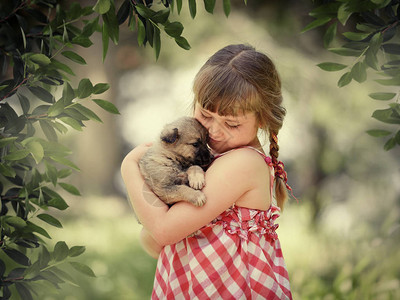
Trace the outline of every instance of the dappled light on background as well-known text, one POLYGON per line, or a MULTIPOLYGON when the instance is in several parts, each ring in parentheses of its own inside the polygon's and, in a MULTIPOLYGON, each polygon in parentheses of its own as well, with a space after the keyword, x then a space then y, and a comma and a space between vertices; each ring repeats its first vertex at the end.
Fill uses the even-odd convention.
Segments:
MULTIPOLYGON (((268 30, 285 24, 271 24, 262 19, 250 18, 242 9, 233 9, 228 19, 218 13, 213 16, 200 12, 194 21, 186 16, 185 31, 193 47, 190 51, 184 51, 167 38, 163 42, 159 62, 155 61, 151 47, 141 51, 143 63, 129 70, 113 70, 113 96, 121 113, 113 122, 114 130, 110 134, 118 139, 119 162, 107 170, 108 181, 114 183, 115 191, 111 196, 97 192, 72 200, 70 216, 58 238, 63 238, 69 243, 87 245, 87 262, 98 275, 97 279, 86 279, 82 289, 66 287, 61 293, 69 295, 72 290, 77 299, 142 299, 150 297, 155 261, 141 250, 137 239, 141 226, 137 224, 120 183, 119 164, 123 157, 133 146, 156 139, 162 126, 180 116, 191 114, 192 84, 195 74, 211 53, 230 43, 249 43, 270 56, 275 63, 282 78, 284 103, 288 113, 279 136, 280 158, 285 164, 291 186, 299 202, 291 198, 281 217, 278 231, 287 265, 295 299, 349 298, 364 299, 376 294, 378 299, 387 299, 385 295, 397 295, 400 284, 398 276, 400 232, 398 225, 399 211, 400 178, 396 154, 383 151, 377 140, 364 133, 376 125, 370 115, 377 105, 366 96, 373 85, 353 83, 341 89, 336 87, 337 74, 324 72, 315 66, 322 60, 327 60, 326 54, 310 53, 296 45, 304 45, 309 36, 297 36, 302 24, 297 25, 299 30, 277 40, 268 30)), ((96 164, 115 159, 104 155, 96 164)), ((101 133, 90 138, 104 139, 101 133)), ((79 160, 89 160, 90 152, 79 160)), ((107 122, 98 128, 111 127, 107 122)), ((70 299, 55 296, 47 299, 70 299)), ((116 146, 111 142, 106 148, 116 146)), ((268 153, 268 143, 264 148, 268 153)))

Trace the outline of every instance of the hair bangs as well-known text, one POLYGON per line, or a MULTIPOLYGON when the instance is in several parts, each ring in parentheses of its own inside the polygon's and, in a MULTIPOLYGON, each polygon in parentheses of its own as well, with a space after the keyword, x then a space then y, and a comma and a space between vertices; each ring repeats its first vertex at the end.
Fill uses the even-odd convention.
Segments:
POLYGON ((250 111, 257 111, 259 107, 260 98, 256 88, 250 83, 244 79, 241 75, 230 68, 217 66, 211 66, 200 71, 197 75, 194 82, 193 89, 195 96, 195 103, 198 103, 202 108, 225 116, 229 115, 234 116, 238 116, 250 111))

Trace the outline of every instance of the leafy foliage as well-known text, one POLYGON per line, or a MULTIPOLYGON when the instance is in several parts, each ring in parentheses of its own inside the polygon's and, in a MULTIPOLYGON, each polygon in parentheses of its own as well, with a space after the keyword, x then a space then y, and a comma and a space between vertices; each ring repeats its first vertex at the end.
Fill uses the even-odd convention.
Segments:
POLYGON ((330 0, 318 5, 318 0, 316 7, 309 14, 316 19, 303 28, 303 32, 319 27, 324 26, 323 45, 331 52, 341 56, 346 56, 351 58, 350 64, 346 65, 334 62, 328 62, 317 64, 320 68, 326 71, 344 71, 338 81, 338 86, 343 87, 354 81, 361 83, 367 80, 369 70, 376 74, 375 82, 383 86, 384 90, 369 94, 370 98, 380 101, 391 101, 386 109, 376 110, 371 116, 381 122, 385 123, 388 128, 368 130, 367 133, 375 137, 389 137, 384 144, 384 149, 389 150, 400 145, 400 105, 398 101, 399 95, 398 91, 389 88, 400 86, 400 46, 397 29, 400 24, 400 0, 370 0, 366 1, 350 0, 343 1, 337 0, 330 0), (330 47, 338 34, 343 42, 340 47, 330 47))
MULTIPOLYGON (((82 7, 77 1, 65 7, 62 1, 52 0, 11 0, 0 2, 0 189, 1 200, 0 221, 0 299, 9 299, 16 290, 22 299, 32 299, 52 287, 59 288, 62 283, 78 284, 64 267, 68 266, 88 276, 96 276, 89 267, 73 259, 86 251, 84 246, 69 247, 64 241, 56 242, 53 250, 49 250, 44 239, 51 239, 43 224, 61 228, 61 222, 50 213, 55 210, 64 211, 69 206, 61 195, 60 190, 76 196, 80 195, 80 191, 66 180, 74 171, 79 171, 79 167, 69 158, 71 150, 59 142, 59 136, 64 135, 71 130, 82 131, 87 121, 103 122, 99 116, 86 105, 92 102, 111 114, 119 114, 118 109, 110 102, 97 97, 109 89, 108 83, 92 83, 88 77, 80 79, 77 87, 72 86, 70 76, 75 76, 73 65, 86 65, 86 60, 77 53, 76 47, 92 47, 91 37, 96 31, 102 34, 103 61, 107 54, 109 41, 118 44, 120 26, 124 24, 137 33, 138 46, 150 45, 154 49, 155 57, 159 57, 161 46, 161 31, 175 40, 178 46, 186 50, 190 49, 189 43, 182 35, 184 27, 180 22, 170 20, 172 11, 176 10, 179 16, 182 8, 182 0, 164 0, 154 5, 152 0, 141 1, 124 0, 117 11, 114 0, 98 0, 94 6, 82 7)), ((203 0, 206 12, 213 13, 216 0, 203 0)), ((188 0, 191 17, 195 18, 197 9, 196 1, 188 0)), ((227 17, 230 12, 230 0, 223 0, 223 9, 227 17)))

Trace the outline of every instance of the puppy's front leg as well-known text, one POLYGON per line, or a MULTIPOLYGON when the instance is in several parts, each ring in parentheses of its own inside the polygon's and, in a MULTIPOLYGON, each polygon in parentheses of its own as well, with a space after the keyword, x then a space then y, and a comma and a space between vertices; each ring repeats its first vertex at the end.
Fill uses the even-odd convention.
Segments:
POLYGON ((198 190, 203 188, 205 184, 205 176, 204 172, 202 168, 196 165, 195 165, 188 168, 187 172, 189 184, 189 186, 193 188, 198 190))

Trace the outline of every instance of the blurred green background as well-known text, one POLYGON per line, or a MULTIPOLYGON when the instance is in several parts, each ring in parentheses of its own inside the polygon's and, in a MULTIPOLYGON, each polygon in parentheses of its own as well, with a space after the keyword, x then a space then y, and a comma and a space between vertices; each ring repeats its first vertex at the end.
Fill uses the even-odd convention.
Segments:
POLYGON ((104 124, 88 123, 83 133, 67 135, 64 140, 74 151, 73 161, 83 170, 73 176, 72 183, 80 188, 83 197, 67 197, 70 208, 59 217, 64 225, 64 229, 47 228, 54 241, 63 240, 70 245, 85 245, 88 251, 80 258, 95 271, 97 278, 78 277, 81 287, 64 285, 57 295, 48 295, 46 299, 149 299, 151 293, 156 261, 145 254, 138 243, 139 228, 126 197, 119 173, 119 166, 126 153, 137 144, 155 139, 162 125, 179 116, 189 114, 192 97, 191 85, 196 72, 209 56, 229 43, 249 43, 270 56, 276 64, 282 78, 285 107, 288 111, 284 127, 279 134, 280 158, 286 165, 290 183, 299 202, 290 200, 279 220, 279 233, 295 299, 400 299, 400 244, 399 209, 400 201, 399 148, 387 152, 382 149, 383 140, 368 136, 365 131, 380 126, 370 116, 381 104, 369 99, 368 94, 376 88, 371 80, 363 84, 353 83, 341 89, 335 86, 340 74, 324 72, 315 65, 321 62, 343 59, 322 49, 321 35, 317 30, 300 34, 301 29, 309 22, 310 1, 250 1, 246 7, 240 0, 232 1, 232 13, 227 19, 222 13, 222 3, 217 3, 215 15, 206 14, 199 1, 198 15, 192 20, 184 3, 181 20, 185 27, 184 34, 193 48, 189 51, 182 50, 169 38, 163 39, 160 58, 156 63, 152 48, 138 48, 131 32, 121 32, 120 44, 110 49, 105 64, 101 62, 101 37, 97 37, 98 46, 80 50, 89 66, 79 68, 76 73, 95 82, 109 82, 113 86, 106 97, 119 107, 121 115, 116 117, 95 111, 103 118, 104 124))

